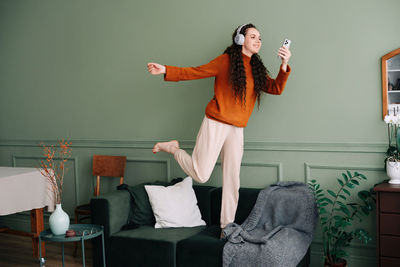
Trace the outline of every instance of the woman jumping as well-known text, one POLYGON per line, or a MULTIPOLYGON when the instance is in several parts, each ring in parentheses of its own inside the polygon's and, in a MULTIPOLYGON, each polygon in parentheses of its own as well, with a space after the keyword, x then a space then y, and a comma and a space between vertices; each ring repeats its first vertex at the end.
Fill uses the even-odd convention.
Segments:
MULTIPOLYGON (((225 49, 223 54, 214 59, 207 64, 196 67, 178 67, 161 65, 156 63, 147 63, 148 71, 154 75, 164 74, 164 81, 172 81, 191 80, 211 77, 215 77, 214 90, 214 96, 207 106, 204 119, 200 128, 192 155, 179 148, 179 142, 175 140, 157 143, 153 149, 153 154, 162 151, 172 154, 185 173, 200 183, 205 183, 209 178, 213 170, 220 152, 221 154, 222 176, 222 199, 220 224, 222 231, 228 223, 234 222, 239 197, 240 179, 240 170, 243 151, 243 129, 246 125, 253 110, 256 100, 259 106, 262 92, 277 95, 282 93, 291 70, 288 64, 291 54, 288 48, 283 46, 279 48, 278 55, 282 61, 279 72, 275 80, 271 78, 258 53, 261 46, 261 40, 260 33, 253 24, 244 24, 236 29, 232 36, 233 44, 225 49)), ((220 237, 223 238, 223 230, 220 237)))

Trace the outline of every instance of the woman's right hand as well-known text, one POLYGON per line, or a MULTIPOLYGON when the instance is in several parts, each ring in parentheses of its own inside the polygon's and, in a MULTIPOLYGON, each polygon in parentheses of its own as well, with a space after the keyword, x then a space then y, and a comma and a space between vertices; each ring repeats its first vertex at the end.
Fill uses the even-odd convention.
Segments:
POLYGON ((147 66, 149 72, 153 75, 165 74, 166 72, 166 67, 157 63, 148 63, 147 66))

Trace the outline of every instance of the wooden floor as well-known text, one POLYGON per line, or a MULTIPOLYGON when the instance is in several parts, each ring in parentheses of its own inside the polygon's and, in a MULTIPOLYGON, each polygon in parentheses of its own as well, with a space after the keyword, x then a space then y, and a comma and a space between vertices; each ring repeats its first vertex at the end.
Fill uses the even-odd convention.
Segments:
MULTIPOLYGON (((34 266, 39 266, 39 261, 33 258, 32 247, 32 240, 28 237, 5 234, 0 234, 0 267, 7 267, 34 266)), ((46 262, 44 266, 48 267, 57 266, 62 266, 61 250, 62 251, 61 243, 51 242, 46 242, 46 256, 45 258, 46 262)), ((78 254, 76 258, 72 257, 73 249, 73 243, 65 243, 65 266, 72 267, 82 266, 82 257, 80 244, 78 248, 78 254)), ((86 266, 92 266, 92 247, 91 240, 87 240, 85 243, 85 250, 86 266)))

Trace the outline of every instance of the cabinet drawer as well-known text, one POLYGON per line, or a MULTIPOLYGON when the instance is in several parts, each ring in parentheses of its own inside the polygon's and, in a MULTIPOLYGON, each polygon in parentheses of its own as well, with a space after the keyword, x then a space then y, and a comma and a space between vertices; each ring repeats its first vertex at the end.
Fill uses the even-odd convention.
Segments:
POLYGON ((382 257, 380 260, 380 267, 396 267, 400 266, 400 258, 392 258, 382 257))
POLYGON ((380 236, 380 256, 395 257, 400 258, 400 248, 399 250, 400 244, 400 237, 386 236, 380 236))
POLYGON ((385 212, 400 213, 400 195, 399 193, 389 192, 381 192, 380 195, 379 199, 380 205, 380 210, 381 212, 385 212))
POLYGON ((400 237, 400 213, 399 215, 395 214, 382 214, 381 212, 380 217, 380 234, 397 235, 399 235, 400 237))

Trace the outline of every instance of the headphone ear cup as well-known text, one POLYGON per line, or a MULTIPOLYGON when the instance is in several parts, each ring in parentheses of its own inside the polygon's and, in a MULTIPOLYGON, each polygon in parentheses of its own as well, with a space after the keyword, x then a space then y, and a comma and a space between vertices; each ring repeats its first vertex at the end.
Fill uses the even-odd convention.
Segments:
POLYGON ((235 37, 237 37, 237 42, 235 42, 239 45, 243 45, 244 43, 245 38, 243 34, 239 34, 235 37))

